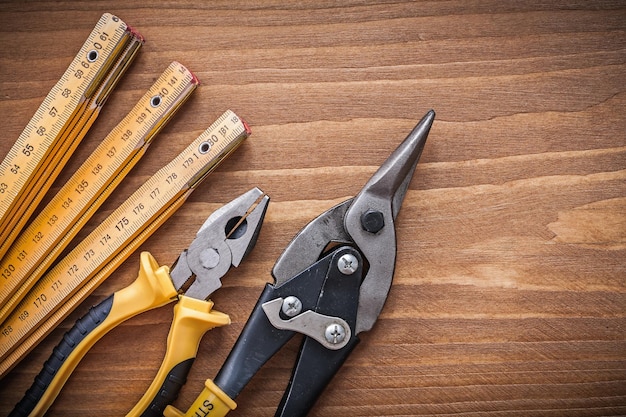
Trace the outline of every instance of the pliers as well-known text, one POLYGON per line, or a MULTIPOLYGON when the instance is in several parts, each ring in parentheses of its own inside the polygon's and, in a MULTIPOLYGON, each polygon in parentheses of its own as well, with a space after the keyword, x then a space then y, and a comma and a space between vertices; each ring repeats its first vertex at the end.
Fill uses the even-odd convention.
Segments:
POLYGON ((298 332, 305 335, 289 383, 275 415, 285 417, 305 416, 318 397, 359 341, 358 334, 371 329, 378 317, 386 300, 394 274, 396 254, 396 236, 394 224, 434 119, 434 113, 431 109, 366 184, 357 196, 330 209, 313 220, 299 232, 278 259, 272 272, 275 283, 266 285, 238 339, 214 381, 207 380, 203 391, 185 414, 169 405, 165 410, 165 417, 194 416, 221 417, 236 407, 235 399, 259 369, 288 341, 298 332))
POLYGON ((237 267, 255 245, 269 202, 269 197, 258 188, 254 188, 212 213, 199 230, 188 248, 182 252, 171 269, 167 266, 160 266, 149 252, 141 252, 138 278, 126 288, 118 291, 94 307, 66 333, 21 401, 16 406, 10 416, 43 415, 52 403, 76 366, 89 349, 107 332, 125 320, 145 311, 176 301, 173 320, 168 334, 166 355, 154 380, 142 398, 127 415, 161 416, 166 405, 175 400, 196 356, 200 340, 207 330, 231 323, 228 315, 212 310, 213 303, 207 298, 221 286, 221 279, 233 265, 237 267))

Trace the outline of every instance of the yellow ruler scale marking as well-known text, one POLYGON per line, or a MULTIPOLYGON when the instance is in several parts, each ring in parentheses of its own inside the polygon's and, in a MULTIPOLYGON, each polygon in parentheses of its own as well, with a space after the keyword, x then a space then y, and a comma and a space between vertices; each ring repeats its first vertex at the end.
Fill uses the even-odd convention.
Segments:
POLYGON ((0 258, 5 253, 38 204, 60 170, 97 116, 99 107, 105 102, 108 95, 136 54, 144 39, 118 18, 109 14, 104 14, 95 27, 66 71, 44 100, 0 165, 0 258))
POLYGON ((174 62, 165 71, 125 118, 116 126, 41 212, 20 235, 0 263, 0 323, 53 263, 56 257, 68 244, 146 151, 152 139, 194 91, 198 83, 197 78, 181 64, 174 62))
POLYGON ((44 276, 32 289, 9 316, 0 329, 0 358, 2 365, 0 372, 5 372, 38 342, 39 338, 28 338, 35 330, 39 336, 49 331, 57 323, 47 324, 52 318, 60 320, 67 314, 121 263, 140 244, 182 204, 201 181, 228 155, 236 149, 249 134, 248 126, 231 110, 226 112, 177 157, 153 176, 133 194, 44 276))

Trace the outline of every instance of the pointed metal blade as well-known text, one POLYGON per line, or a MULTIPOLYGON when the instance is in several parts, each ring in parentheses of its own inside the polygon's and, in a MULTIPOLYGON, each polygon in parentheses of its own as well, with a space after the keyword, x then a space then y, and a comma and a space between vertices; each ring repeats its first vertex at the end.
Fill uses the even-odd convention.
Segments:
POLYGON ((370 264, 369 270, 361 285, 356 333, 369 330, 377 319, 385 303, 392 281, 395 268, 396 250, 396 240, 394 220, 397 216, 416 168, 436 113, 432 110, 427 113, 406 138, 374 174, 355 198, 344 218, 344 227, 370 264))

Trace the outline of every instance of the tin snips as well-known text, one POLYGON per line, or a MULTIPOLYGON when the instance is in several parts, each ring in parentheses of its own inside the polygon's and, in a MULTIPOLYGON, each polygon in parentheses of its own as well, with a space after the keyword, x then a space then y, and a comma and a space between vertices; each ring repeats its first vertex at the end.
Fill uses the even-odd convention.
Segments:
POLYGON ((276 283, 266 285, 241 334, 215 379, 206 381, 204 390, 185 414, 170 406, 165 409, 165 416, 222 416, 236 407, 235 399, 262 366, 297 333, 305 335, 291 377, 275 416, 292 417, 306 415, 318 397, 359 341, 359 334, 372 328, 382 310, 391 286, 396 262, 396 241, 395 222, 434 119, 434 112, 430 111, 375 173, 356 196, 328 210, 313 220, 298 233, 279 258, 272 271, 276 283))

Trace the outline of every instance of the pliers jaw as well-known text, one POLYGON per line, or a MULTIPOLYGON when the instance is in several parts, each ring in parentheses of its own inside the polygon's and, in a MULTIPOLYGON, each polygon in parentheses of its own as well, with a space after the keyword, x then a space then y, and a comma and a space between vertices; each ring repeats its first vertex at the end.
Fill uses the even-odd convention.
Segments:
POLYGON ((269 197, 256 187, 249 191, 214 212, 205 222, 197 233, 196 237, 187 249, 182 252, 171 271, 170 275, 176 289, 180 291, 186 286, 191 279, 196 278, 184 291, 185 295, 194 298, 203 300, 207 298, 216 290, 221 287, 221 278, 227 273, 231 266, 237 267, 243 259, 255 245, 269 202, 269 197))

